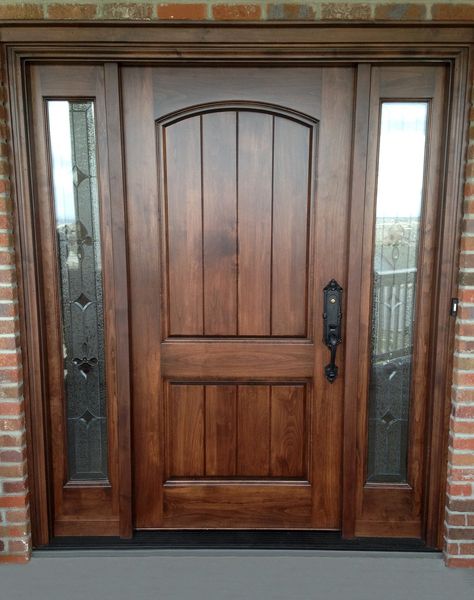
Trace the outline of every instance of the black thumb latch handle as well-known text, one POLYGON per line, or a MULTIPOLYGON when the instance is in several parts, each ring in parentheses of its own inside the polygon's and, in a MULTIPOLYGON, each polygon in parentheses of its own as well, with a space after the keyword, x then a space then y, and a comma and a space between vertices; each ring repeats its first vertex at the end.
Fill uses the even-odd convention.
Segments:
POLYGON ((341 330, 342 313, 341 309, 342 299, 342 287, 333 278, 323 290, 324 295, 323 330, 323 341, 330 350, 330 362, 325 368, 325 374, 328 381, 332 384, 338 375, 338 366, 335 364, 337 347, 342 341, 341 330))

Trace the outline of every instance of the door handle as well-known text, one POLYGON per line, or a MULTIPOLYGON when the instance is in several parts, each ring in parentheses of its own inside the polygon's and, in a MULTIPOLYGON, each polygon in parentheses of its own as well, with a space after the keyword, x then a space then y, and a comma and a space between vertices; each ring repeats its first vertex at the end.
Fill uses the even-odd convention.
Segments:
POLYGON ((323 290, 324 295, 323 330, 323 340, 325 344, 330 350, 330 362, 325 368, 325 376, 330 383, 333 383, 337 376, 338 372, 338 368, 336 364, 336 355, 337 347, 342 341, 341 330, 342 312, 341 308, 342 300, 342 287, 338 284, 336 280, 332 279, 323 290))

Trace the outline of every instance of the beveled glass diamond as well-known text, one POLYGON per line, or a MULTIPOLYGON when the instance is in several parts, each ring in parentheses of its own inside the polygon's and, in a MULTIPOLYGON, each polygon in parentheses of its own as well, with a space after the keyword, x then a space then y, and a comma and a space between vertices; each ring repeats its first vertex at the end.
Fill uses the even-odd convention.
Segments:
POLYGON ((80 419, 84 420, 87 424, 89 424, 91 420, 95 419, 95 417, 88 409, 81 415, 80 419))
POLYGON ((81 294, 73 303, 80 307, 83 311, 93 302, 87 298, 84 293, 81 293, 81 294))

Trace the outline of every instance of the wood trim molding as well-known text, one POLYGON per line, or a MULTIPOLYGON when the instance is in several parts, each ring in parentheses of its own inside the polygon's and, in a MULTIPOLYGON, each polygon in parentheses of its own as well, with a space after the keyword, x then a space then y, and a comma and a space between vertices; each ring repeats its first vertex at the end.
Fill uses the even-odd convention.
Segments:
MULTIPOLYGON (((16 200, 16 237, 21 279, 20 296, 23 359, 24 363, 33 541, 36 546, 47 544, 50 539, 50 487, 48 437, 48 425, 44 407, 42 319, 38 282, 38 264, 35 255, 35 214, 32 200, 28 128, 29 115, 25 72, 30 62, 154 63, 173 66, 208 64, 358 64, 359 78, 367 77, 368 63, 384 63, 449 64, 451 72, 451 90, 445 164, 444 197, 442 224, 444 234, 439 246, 437 282, 436 333, 431 360, 433 408, 430 418, 430 439, 438 441, 437 448, 426 457, 429 475, 427 483, 425 537, 431 547, 441 546, 444 508, 444 487, 450 402, 451 360, 454 331, 448 316, 447 299, 454 295, 457 284, 457 252, 461 230, 462 170, 467 140, 467 86, 474 36, 474 27, 433 24, 427 23, 406 26, 325 24, 228 23, 180 23, 102 23, 13 23, 0 26, 0 41, 6 50, 9 87, 10 121, 14 161, 12 177, 16 200)), ((354 438, 347 436, 344 449, 344 470, 348 478, 344 482, 343 532, 348 538, 354 534, 353 460, 356 450, 354 438)), ((126 484, 120 491, 121 534, 130 536, 132 502, 130 485, 126 484)), ((358 194, 365 185, 363 170, 364 152, 363 147, 355 164, 360 166, 352 191, 358 194)), ((367 125, 360 114, 355 133, 362 141, 367 125)), ((356 420, 355 412, 346 407, 346 428, 356 420)), ((121 462, 120 469, 125 482, 131 475, 126 464, 121 462)), ((116 68, 112 65, 106 69, 110 78, 118 77, 116 68)), ((129 427, 129 413, 118 416, 129 427)), ((129 440, 124 438, 125 450, 130 453, 129 440)), ((121 373, 125 385, 129 375, 121 373)))

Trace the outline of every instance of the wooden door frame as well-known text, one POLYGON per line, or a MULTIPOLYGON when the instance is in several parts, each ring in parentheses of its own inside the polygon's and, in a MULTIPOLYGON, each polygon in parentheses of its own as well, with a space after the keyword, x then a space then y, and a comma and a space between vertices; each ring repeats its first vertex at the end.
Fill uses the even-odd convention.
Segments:
MULTIPOLYGON (((463 168, 467 149, 468 79, 474 42, 474 27, 424 23, 420 25, 329 25, 301 23, 169 23, 40 23, 12 22, 0 24, 0 41, 7 66, 12 140, 12 180, 15 193, 16 243, 19 278, 20 316, 27 428, 28 460, 33 542, 37 546, 47 544, 51 539, 50 472, 44 378, 38 365, 42 365, 42 340, 45 334, 40 308, 39 279, 40 266, 36 254, 33 184, 29 168, 28 109, 26 99, 25 73, 29 63, 74 62, 150 63, 164 65, 267 65, 356 64, 360 82, 368 77, 366 63, 445 64, 449 66, 451 88, 443 180, 443 204, 440 219, 433 335, 430 361, 432 404, 429 420, 425 514, 425 539, 428 547, 442 546, 454 328, 454 320, 449 317, 450 300, 456 293, 463 196, 463 168)), ((130 459, 130 398, 127 366, 121 377, 118 423, 120 434, 120 532, 123 537, 132 535, 132 509, 130 459)), ((356 209, 351 224, 349 244, 351 257, 360 256, 365 176, 366 140, 368 123, 362 111, 355 114, 353 157, 352 198, 356 209)), ((354 460, 357 450, 357 407, 345 403, 344 418, 343 479, 343 537, 354 537, 356 473, 354 460)), ((352 260, 349 271, 348 322, 359 319, 360 293, 355 285, 361 272, 361 260, 352 260)), ((358 343, 347 343, 345 390, 359 389, 358 343)), ((124 345, 117 361, 126 366, 128 357, 128 329, 123 327, 117 332, 124 345)), ((123 198, 123 180, 119 169, 110 177, 117 198, 123 198)), ((119 160, 120 132, 114 131, 115 158, 119 160)), ((118 112, 119 100, 109 97, 111 111, 118 112)), ((360 103, 367 102, 360 86, 355 89, 360 103)), ((118 77, 112 66, 107 68, 110 77, 118 77)), ((120 306, 123 315, 127 307, 125 298, 120 306)), ((121 246, 121 261, 127 260, 121 246)))

